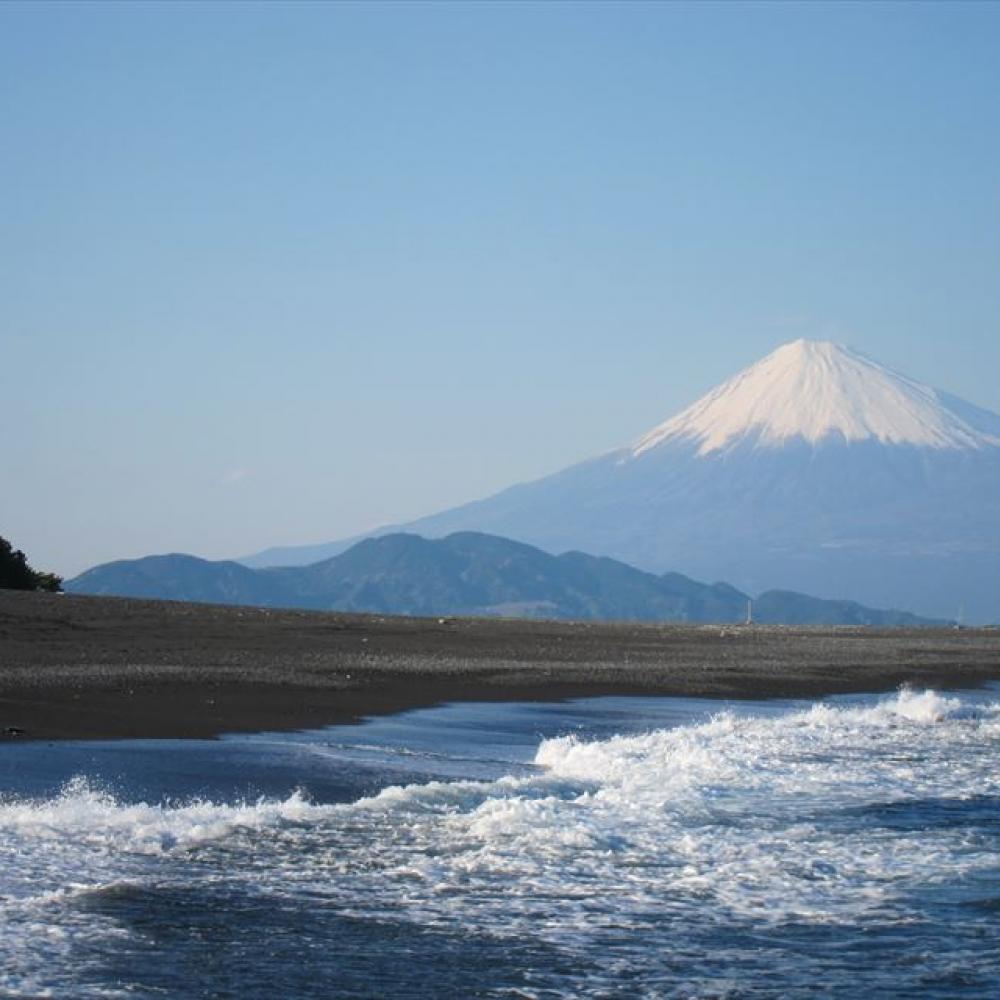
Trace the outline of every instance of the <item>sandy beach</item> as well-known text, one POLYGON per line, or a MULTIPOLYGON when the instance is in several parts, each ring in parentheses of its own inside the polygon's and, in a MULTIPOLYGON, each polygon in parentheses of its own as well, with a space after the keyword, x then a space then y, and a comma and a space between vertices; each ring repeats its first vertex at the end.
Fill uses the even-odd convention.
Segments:
POLYGON ((834 693, 893 690, 901 685, 963 687, 1000 679, 1000 629, 897 630, 619 623, 584 623, 457 618, 423 619, 0 591, 0 739, 79 739, 208 737, 225 732, 312 728, 440 702, 467 700, 543 700, 612 694, 701 696, 723 698, 810 697, 834 693))

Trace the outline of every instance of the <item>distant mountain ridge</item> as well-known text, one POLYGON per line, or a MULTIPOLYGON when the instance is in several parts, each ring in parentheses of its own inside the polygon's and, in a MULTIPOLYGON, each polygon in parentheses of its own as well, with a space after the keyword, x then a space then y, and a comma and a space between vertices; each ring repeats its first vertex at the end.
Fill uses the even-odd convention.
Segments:
MULTIPOLYGON (((529 545, 482 533, 460 532, 435 541, 402 532, 364 540, 337 556, 309 566, 252 569, 235 562, 212 562, 179 553, 103 564, 66 583, 67 592, 271 607, 286 607, 428 616, 453 615, 606 620, 744 622, 750 597, 727 583, 703 584, 675 572, 656 576, 607 557, 597 557, 574 551, 555 556, 529 545)), ((903 612, 871 609, 851 601, 824 600, 793 592, 769 591, 753 600, 753 618, 760 623, 904 626, 944 624, 903 612)))
MULTIPOLYGON (((529 483, 515 485, 495 495, 378 532, 408 531, 433 539, 464 531, 486 532, 528 543, 553 554, 576 549, 613 558, 658 575, 672 568, 699 579, 726 579, 745 592, 784 587, 833 599, 847 593, 868 605, 905 607, 932 617, 954 617, 963 606, 970 621, 990 622, 1000 618, 1000 416, 901 374, 841 344, 800 340, 784 345, 628 445, 529 483)), ((268 550, 241 561, 253 566, 305 564, 333 556, 358 539, 322 545, 268 550)))

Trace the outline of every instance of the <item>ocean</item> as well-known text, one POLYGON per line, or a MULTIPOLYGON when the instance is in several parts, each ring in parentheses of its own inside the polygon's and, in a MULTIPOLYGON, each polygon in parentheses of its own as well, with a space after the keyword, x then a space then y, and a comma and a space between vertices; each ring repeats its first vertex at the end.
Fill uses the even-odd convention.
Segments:
POLYGON ((0 756, 0 997, 629 997, 996 997, 1000 971, 1000 686, 974 692, 901 691, 891 695, 727 704, 680 698, 597 698, 554 704, 455 704, 315 732, 226 737, 220 740, 5 744, 0 756))

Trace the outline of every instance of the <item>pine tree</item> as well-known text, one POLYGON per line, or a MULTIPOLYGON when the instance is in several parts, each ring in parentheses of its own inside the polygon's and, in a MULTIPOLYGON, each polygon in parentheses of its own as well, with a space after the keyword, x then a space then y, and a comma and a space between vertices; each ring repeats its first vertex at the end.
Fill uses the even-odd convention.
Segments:
POLYGON ((36 572, 29 565, 23 552, 13 549, 12 544, 0 536, 0 589, 37 590, 56 592, 62 589, 62 579, 54 574, 36 572))

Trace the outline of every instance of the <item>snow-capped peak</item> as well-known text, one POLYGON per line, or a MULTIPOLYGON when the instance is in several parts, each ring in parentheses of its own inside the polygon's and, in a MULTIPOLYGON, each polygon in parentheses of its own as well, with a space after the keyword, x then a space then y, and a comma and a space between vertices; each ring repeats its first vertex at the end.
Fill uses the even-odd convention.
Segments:
POLYGON ((781 347, 708 393, 693 405, 640 438, 630 450, 633 458, 663 443, 683 440, 698 443, 698 454, 703 455, 743 442, 770 448, 800 437, 813 445, 829 437, 850 442, 869 440, 890 444, 938 448, 977 448, 1000 445, 1000 417, 901 375, 844 346, 832 342, 797 340, 781 347))

